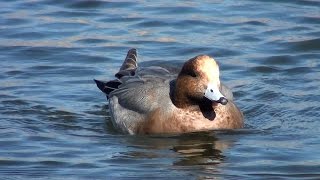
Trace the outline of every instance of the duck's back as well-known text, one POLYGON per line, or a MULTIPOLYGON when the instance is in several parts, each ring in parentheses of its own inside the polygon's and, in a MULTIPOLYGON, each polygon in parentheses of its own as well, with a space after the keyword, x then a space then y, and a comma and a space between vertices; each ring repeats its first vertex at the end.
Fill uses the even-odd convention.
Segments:
POLYGON ((109 107, 112 119, 115 126, 123 131, 131 134, 135 134, 141 124, 146 123, 143 121, 147 121, 149 114, 160 108, 169 108, 173 106, 172 102, 170 98, 170 82, 176 77, 165 69, 160 67, 147 67, 136 70, 135 76, 125 76, 120 79, 121 83, 118 87, 118 89, 116 89, 109 94, 109 107))

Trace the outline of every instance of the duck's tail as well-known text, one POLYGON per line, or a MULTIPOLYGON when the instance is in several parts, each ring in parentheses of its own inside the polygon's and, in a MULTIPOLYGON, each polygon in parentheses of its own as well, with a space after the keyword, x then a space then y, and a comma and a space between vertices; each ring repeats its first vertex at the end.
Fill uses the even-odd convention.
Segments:
POLYGON ((122 77, 127 76, 134 76, 135 74, 135 72, 138 66, 137 63, 137 52, 135 48, 129 50, 125 59, 119 71, 115 75, 115 76, 117 79, 106 82, 104 81, 94 80, 98 88, 108 96, 113 90, 118 89, 119 85, 123 84, 122 83, 120 80, 122 77))
POLYGON ((119 79, 124 76, 134 76, 136 70, 138 65, 137 64, 137 52, 135 48, 129 50, 125 59, 118 73, 115 74, 115 78, 116 77, 119 79))

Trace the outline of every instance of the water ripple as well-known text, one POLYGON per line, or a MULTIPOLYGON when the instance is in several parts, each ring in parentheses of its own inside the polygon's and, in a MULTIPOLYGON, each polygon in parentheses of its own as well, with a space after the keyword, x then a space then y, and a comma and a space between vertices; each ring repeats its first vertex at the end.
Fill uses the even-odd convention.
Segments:
POLYGON ((288 43, 292 48, 293 49, 303 52, 314 51, 320 50, 320 38, 318 38, 316 39, 304 40, 300 41, 290 42, 288 43))

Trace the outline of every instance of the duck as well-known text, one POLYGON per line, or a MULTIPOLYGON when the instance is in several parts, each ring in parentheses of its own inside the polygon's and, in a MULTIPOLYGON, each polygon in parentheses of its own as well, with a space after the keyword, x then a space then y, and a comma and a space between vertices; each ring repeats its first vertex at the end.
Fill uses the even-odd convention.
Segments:
POLYGON ((243 128, 244 124, 244 115, 234 102, 232 92, 227 86, 220 82, 220 73, 218 63, 211 57, 207 55, 198 55, 186 61, 178 71, 172 71, 164 67, 158 66, 142 67, 138 66, 137 55, 137 50, 133 48, 129 50, 125 59, 119 70, 115 75, 115 79, 108 81, 94 80, 98 88, 106 95, 111 119, 113 126, 123 133, 132 135, 139 134, 176 134, 203 131, 236 129, 243 128))

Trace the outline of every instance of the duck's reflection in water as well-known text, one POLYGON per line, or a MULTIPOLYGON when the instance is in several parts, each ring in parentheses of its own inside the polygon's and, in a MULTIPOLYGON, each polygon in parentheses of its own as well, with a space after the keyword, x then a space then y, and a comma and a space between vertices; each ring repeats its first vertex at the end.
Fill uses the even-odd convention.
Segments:
POLYGON ((115 160, 120 158, 123 160, 130 161, 134 160, 135 163, 141 163, 140 165, 134 164, 139 167, 147 167, 144 165, 148 164, 148 167, 166 167, 169 169, 181 172, 188 172, 201 171, 204 176, 209 175, 219 174, 219 165, 224 162, 226 158, 223 152, 230 148, 231 148, 236 140, 232 137, 230 140, 230 136, 224 136, 223 132, 199 132, 195 133, 191 133, 179 135, 168 135, 146 136, 123 136, 125 142, 122 142, 127 145, 123 152, 120 153, 113 157, 115 160))
POLYGON ((224 151, 232 146, 233 141, 219 139, 214 132, 201 132, 197 133, 193 133, 184 135, 179 139, 179 143, 173 146, 172 150, 178 154, 178 158, 174 161, 173 166, 195 166, 199 165, 203 166, 208 165, 212 166, 217 165, 224 161, 225 157, 223 154, 224 151))

